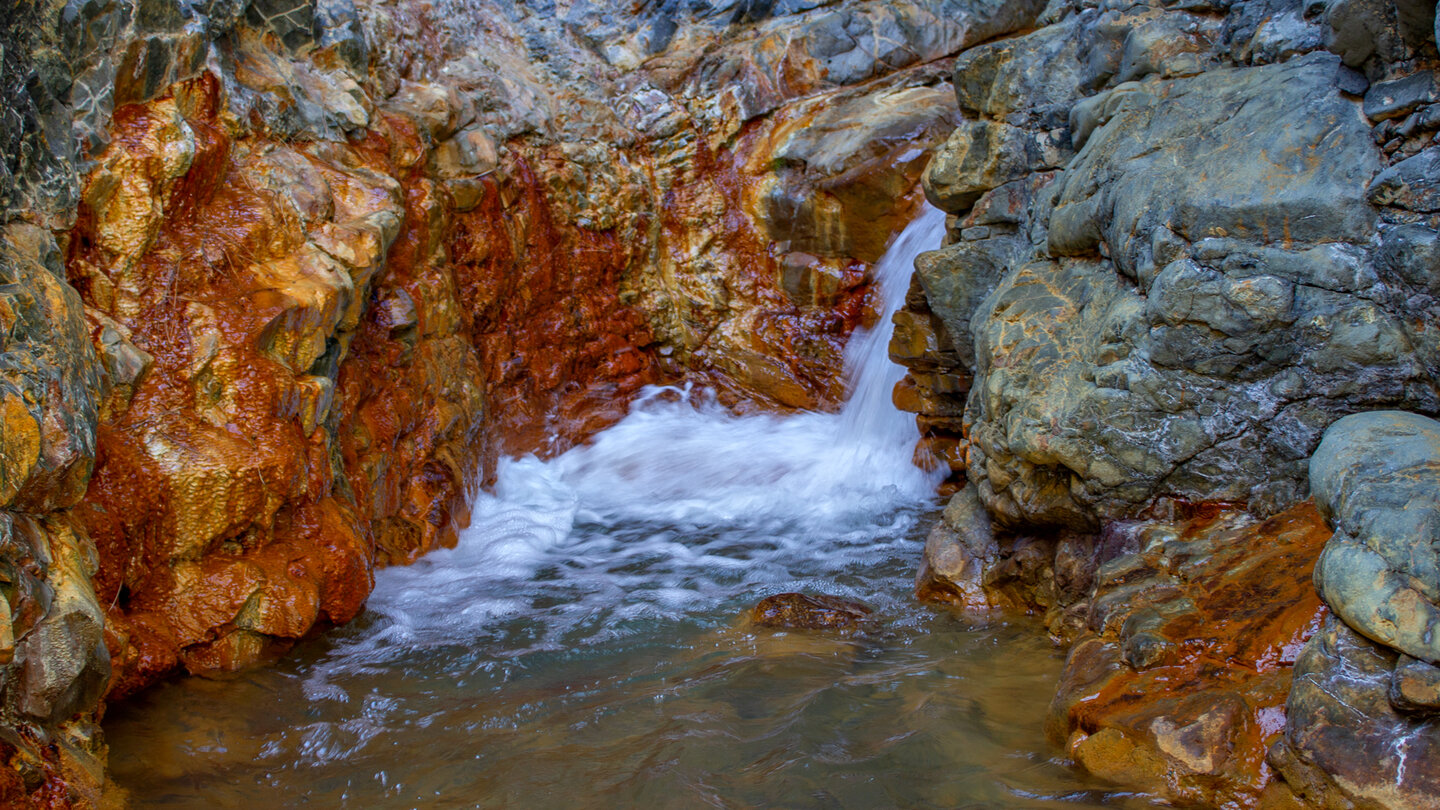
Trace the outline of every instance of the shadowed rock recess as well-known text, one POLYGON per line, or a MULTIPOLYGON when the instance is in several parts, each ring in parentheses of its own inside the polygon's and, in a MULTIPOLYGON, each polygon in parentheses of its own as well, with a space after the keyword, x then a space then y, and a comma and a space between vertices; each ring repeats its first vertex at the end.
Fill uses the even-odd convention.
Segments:
POLYGON ((735 409, 827 409, 843 398, 843 342, 874 315, 868 269, 925 197, 951 215, 946 246, 922 257, 890 351, 908 370, 895 404, 918 415, 921 462, 949 465, 954 496, 927 543, 919 595, 977 610, 1001 607, 1042 613, 1056 638, 1074 644, 1047 726, 1069 757, 1098 775, 1181 802, 1240 807, 1440 807, 1440 647, 1440 511, 1440 388, 1440 84, 1434 3, 1423 0, 896 0, 715 0, 635 4, 596 0, 16 0, 0 19, 0 717, 0 806, 97 807, 108 802, 100 715, 113 702, 178 671, 215 675, 266 661, 316 630, 359 614, 375 570, 454 543, 473 493, 502 453, 561 451, 616 420, 642 385, 687 380, 713 387, 735 409))

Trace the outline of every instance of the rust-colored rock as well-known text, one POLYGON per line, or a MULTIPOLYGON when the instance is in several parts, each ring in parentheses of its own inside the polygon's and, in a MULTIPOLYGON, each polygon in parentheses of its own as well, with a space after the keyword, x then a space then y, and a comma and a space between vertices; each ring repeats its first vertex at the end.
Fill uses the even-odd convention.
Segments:
MULTIPOLYGON (((516 158, 502 179, 485 178, 480 204, 458 218, 451 250, 456 266, 456 284, 466 329, 481 356, 496 449, 505 453, 560 452, 622 416, 631 397, 644 385, 661 381, 667 377, 656 360, 656 342, 641 311, 622 301, 621 282, 629 268, 642 259, 646 234, 636 232, 633 218, 607 230, 575 224, 575 212, 559 211, 544 190, 556 175, 543 176, 523 158, 516 158)), ((564 164, 546 156, 539 171, 558 172, 564 164)))
POLYGON ((180 665, 196 673, 238 668, 266 658, 321 623, 346 621, 361 610, 379 545, 388 559, 402 559, 453 540, 457 522, 463 522, 482 411, 474 349, 458 335, 460 324, 437 244, 447 223, 445 204, 426 180, 407 176, 391 156, 414 130, 394 121, 384 143, 287 145, 227 134, 218 84, 207 76, 169 99, 123 108, 116 114, 115 137, 92 175, 69 257, 69 274, 110 346, 120 345, 145 373, 129 374, 127 400, 109 399, 100 430, 96 469, 79 514, 100 553, 97 596, 111 607, 107 627, 113 671, 111 695, 125 695, 180 665), (365 302, 409 282, 426 324, 402 352, 385 353, 391 310, 365 302), (346 381, 370 373, 363 395, 354 394, 346 381), (382 353, 391 363, 381 371, 373 358, 382 353))
POLYGON ((759 627, 782 629, 825 630, 853 630, 858 628, 873 611, 863 603, 822 594, 791 593, 775 594, 762 600, 752 609, 750 616, 752 623, 759 627))
MULTIPOLYGON (((884 249, 875 222, 898 225, 914 208, 924 155, 949 126, 948 89, 926 85, 945 65, 921 66, 877 86, 824 90, 784 114, 739 126, 730 144, 670 139, 637 152, 598 142, 504 144, 473 124, 454 92, 406 79, 387 105, 353 107, 361 88, 276 55, 271 39, 242 33, 240 83, 263 92, 302 90, 326 101, 348 139, 290 139, 262 116, 238 122, 221 82, 209 74, 118 109, 87 183, 66 259, 68 277, 84 302, 91 340, 107 376, 93 469, 78 516, 99 555, 94 595, 108 610, 105 631, 118 698, 180 667, 200 673, 240 668, 268 658, 323 624, 346 621, 362 608, 377 564, 403 563, 457 540, 473 489, 500 452, 559 452, 619 418, 639 387, 691 374, 720 389, 726 401, 815 409, 839 402, 841 351, 847 334, 870 316, 866 266, 884 249), (766 237, 782 215, 807 223, 806 258, 766 237), (878 101, 887 97, 874 139, 846 122, 878 101), (820 201, 803 211, 775 203, 791 199, 820 201)), ((964 463, 953 436, 934 443, 945 463, 964 463)))
POLYGON ((1091 631, 1073 646, 1046 728, 1080 766, 1102 777, 1175 800, 1209 806, 1258 807, 1264 802, 1282 802, 1283 786, 1274 786, 1265 753, 1285 729, 1285 705, 1297 656, 1326 614, 1311 583, 1314 562, 1331 532, 1309 501, 1258 524, 1235 512, 1143 526, 1139 552, 1119 557, 1101 567, 1087 617, 1091 631))
MULTIPOLYGON (((602 144, 498 144, 486 131, 469 128, 453 93, 404 82, 394 102, 374 110, 344 107, 355 93, 269 52, 270 41, 245 34, 241 81, 261 90, 306 85, 343 111, 348 141, 281 139, 263 118, 236 122, 220 82, 209 74, 114 114, 108 146, 97 155, 69 243, 67 274, 85 304, 91 339, 107 374, 93 474, 77 514, 99 553, 96 598, 109 608, 105 632, 112 665, 111 696, 124 696, 179 667, 201 673, 239 668, 267 658, 321 624, 345 621, 361 610, 376 564, 402 563, 457 540, 474 486, 500 452, 558 452, 619 418, 639 387, 691 373, 718 387, 727 400, 816 409, 839 402, 842 343, 869 315, 865 267, 883 249, 874 222, 899 223, 912 210, 925 150, 946 129, 945 89, 920 87, 944 67, 924 66, 890 83, 892 127, 871 140, 857 137, 827 104, 869 109, 873 87, 823 93, 787 114, 741 127, 731 145, 678 141, 652 160, 602 144), (764 233, 781 211, 771 203, 797 195, 831 202, 793 214, 811 224, 805 261, 791 260, 764 233), (817 141, 806 121, 833 133, 817 141), (777 175, 776 150, 789 156, 777 175)), ((958 443, 938 439, 939 457, 961 464, 958 443)))

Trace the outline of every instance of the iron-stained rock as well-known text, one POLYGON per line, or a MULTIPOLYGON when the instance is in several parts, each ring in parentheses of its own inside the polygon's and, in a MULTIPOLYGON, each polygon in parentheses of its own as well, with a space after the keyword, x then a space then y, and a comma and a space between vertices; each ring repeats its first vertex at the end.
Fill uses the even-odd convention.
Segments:
POLYGON ((777 629, 816 630, 854 630, 873 612, 869 607, 859 602, 821 594, 783 593, 764 598, 752 609, 751 620, 754 626, 777 629))
POLYGON ((1183 802, 1207 806, 1258 802, 1271 778, 1264 762, 1267 748, 1281 736, 1283 709, 1292 680, 1289 667, 1325 613, 1311 586, 1309 571, 1330 533, 1311 504, 1302 504, 1262 523, 1230 509, 1183 521, 1152 521, 1130 525, 1140 549, 1102 564, 1084 616, 1086 633, 1072 647, 1047 723, 1048 734, 1088 771, 1183 802))

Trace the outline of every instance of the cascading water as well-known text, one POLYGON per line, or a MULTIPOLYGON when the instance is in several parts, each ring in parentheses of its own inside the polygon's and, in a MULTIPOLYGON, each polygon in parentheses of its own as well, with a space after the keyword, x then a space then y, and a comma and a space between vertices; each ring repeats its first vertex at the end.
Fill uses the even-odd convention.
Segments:
POLYGON ((347 806, 386 807, 1004 806, 1041 807, 1112 802, 1047 757, 1038 727, 1060 660, 1031 629, 979 626, 914 604, 909 583, 920 552, 919 517, 934 506, 937 475, 912 466, 915 422, 889 402, 901 372, 886 356, 891 316, 903 300, 915 255, 940 243, 944 215, 927 206, 876 267, 884 305, 877 328, 853 338, 845 356, 853 394, 839 414, 733 415, 702 393, 673 389, 649 390, 620 423, 557 458, 502 460, 493 492, 479 495, 470 528, 454 549, 435 552, 409 567, 381 570, 365 616, 270 670, 220 685, 191 680, 151 691, 109 721, 113 771, 147 807, 347 806), (881 629, 849 636, 752 632, 735 620, 763 596, 794 589, 859 599, 875 607, 881 629))
POLYGON ((904 303, 917 255, 940 246, 944 233, 945 213, 927 203, 919 215, 895 240, 874 268, 875 280, 879 289, 882 307, 876 329, 855 335, 845 349, 845 368, 851 394, 842 411, 840 434, 850 440, 889 450, 883 461, 892 465, 889 475, 907 466, 903 463, 896 465, 893 450, 913 446, 918 436, 913 417, 896 409, 891 400, 891 392, 904 375, 905 369, 889 360, 888 348, 893 329, 892 318, 904 303))
MULTIPOLYGON (((904 372, 887 358, 892 316, 903 302, 917 254, 940 245, 945 215, 929 205, 896 239, 874 271, 883 306, 875 329, 855 334, 844 356, 851 395, 839 414, 733 415, 702 391, 652 388, 633 404, 629 416, 590 442, 548 462, 529 458, 501 460, 493 492, 478 497, 471 526, 455 549, 433 553, 411 567, 381 571, 368 608, 388 620, 388 627, 346 645, 337 662, 387 656, 407 645, 451 641, 457 632, 485 635, 499 622, 533 623, 528 651, 604 642, 639 620, 680 620, 739 598, 752 601, 776 591, 809 588, 865 599, 871 596, 841 576, 893 553, 944 474, 921 471, 910 462, 918 435, 913 417, 894 408, 889 394, 904 372)), ((316 697, 330 690, 323 668, 314 679, 316 697)))

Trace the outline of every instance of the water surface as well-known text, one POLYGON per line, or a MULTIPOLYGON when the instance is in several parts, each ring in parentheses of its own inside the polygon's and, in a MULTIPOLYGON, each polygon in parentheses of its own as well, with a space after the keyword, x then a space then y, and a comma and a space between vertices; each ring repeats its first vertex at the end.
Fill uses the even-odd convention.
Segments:
POLYGON ((926 524, 934 518, 936 476, 911 465, 915 422, 889 405, 889 391, 902 372, 885 359, 889 316, 902 300, 915 252, 937 246, 944 217, 931 208, 898 238, 879 268, 887 309, 876 334, 856 336, 847 352, 853 393, 842 413, 736 417, 700 391, 652 388, 621 423, 554 460, 503 460, 495 489, 478 497, 472 525, 455 549, 433 553, 410 567, 381 570, 365 614, 352 624, 306 644, 278 666, 227 681, 181 680, 154 689, 111 711, 106 723, 114 777, 142 808, 362 807, 366 808, 555 807, 1015 808, 1149 806, 1144 798, 1106 791, 1058 761, 1040 729, 1063 659, 1037 628, 1015 622, 984 621, 918 605, 911 595, 926 524), (824 593, 862 601, 876 609, 871 625, 855 633, 777 632, 748 628, 740 618, 764 596, 789 591, 824 593))

